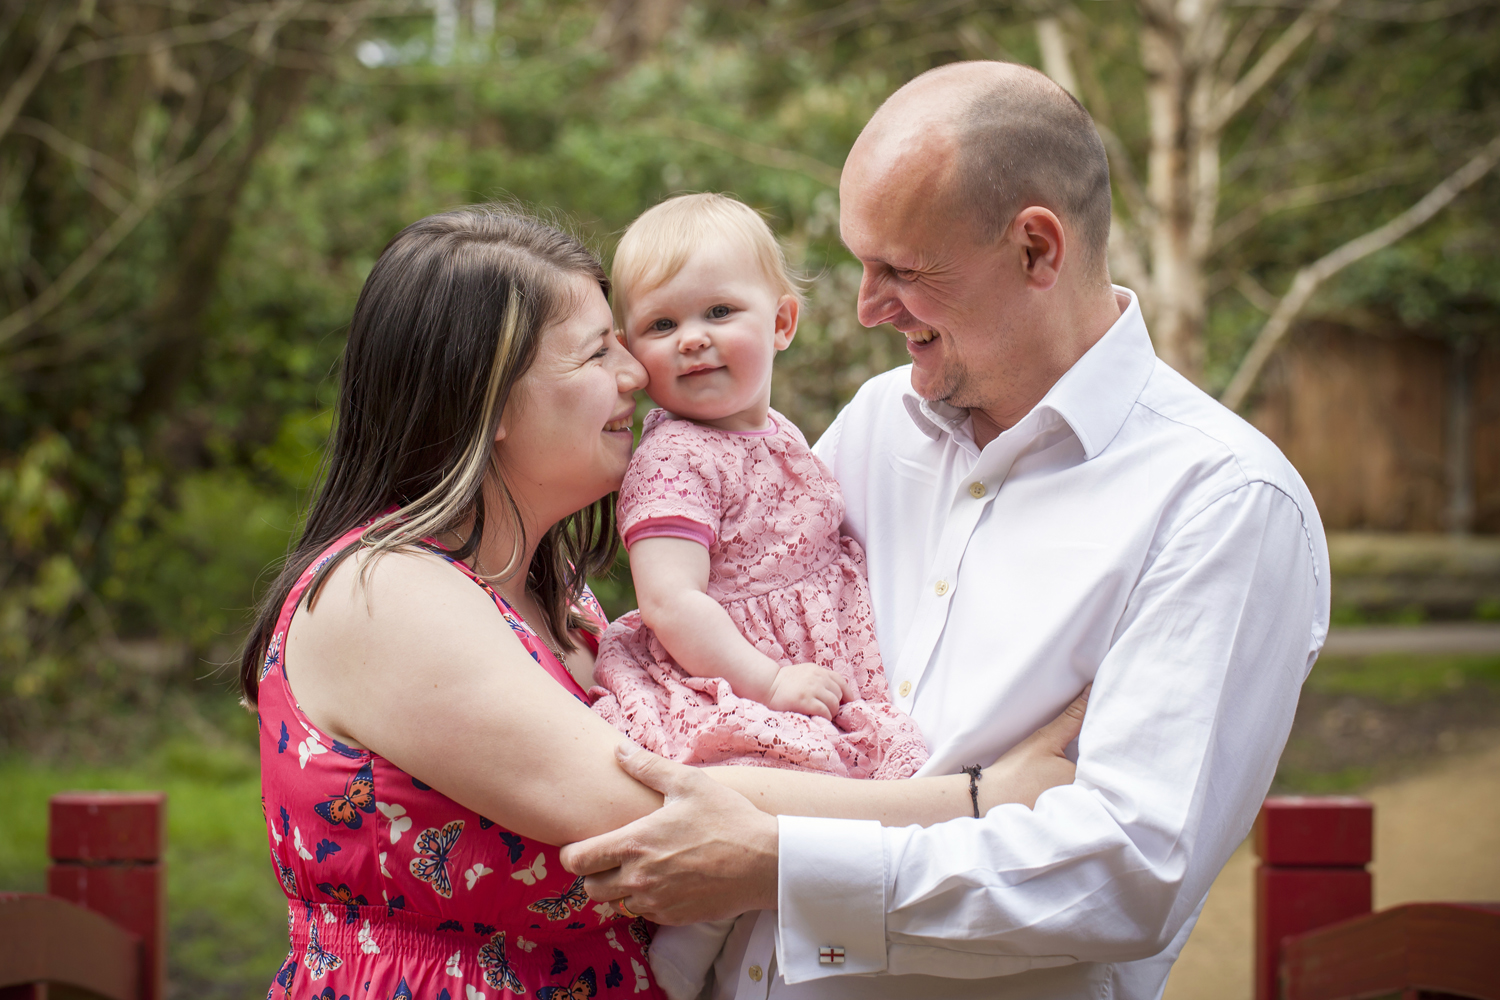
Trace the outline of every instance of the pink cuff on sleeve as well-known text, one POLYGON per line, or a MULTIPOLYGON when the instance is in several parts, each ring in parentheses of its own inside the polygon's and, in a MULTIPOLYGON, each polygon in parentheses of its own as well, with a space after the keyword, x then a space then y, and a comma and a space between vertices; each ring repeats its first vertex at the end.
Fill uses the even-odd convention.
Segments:
POLYGON ((644 519, 629 527, 624 533, 624 542, 627 550, 641 539, 657 537, 671 537, 697 542, 707 548, 711 548, 715 540, 715 534, 709 527, 684 517, 667 516, 644 519))

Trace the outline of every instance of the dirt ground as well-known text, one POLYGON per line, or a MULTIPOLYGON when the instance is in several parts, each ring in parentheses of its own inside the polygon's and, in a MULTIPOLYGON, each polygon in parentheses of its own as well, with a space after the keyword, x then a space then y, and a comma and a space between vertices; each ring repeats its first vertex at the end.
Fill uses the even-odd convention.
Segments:
MULTIPOLYGON (((1463 750, 1420 771, 1361 792, 1375 804, 1374 887, 1376 909, 1411 901, 1500 901, 1500 730, 1467 739, 1463 750)), ((1205 909, 1167 984, 1164 1000, 1247 1000, 1251 997, 1252 907, 1252 873, 1256 862, 1248 842, 1240 847, 1212 888, 1205 909)))

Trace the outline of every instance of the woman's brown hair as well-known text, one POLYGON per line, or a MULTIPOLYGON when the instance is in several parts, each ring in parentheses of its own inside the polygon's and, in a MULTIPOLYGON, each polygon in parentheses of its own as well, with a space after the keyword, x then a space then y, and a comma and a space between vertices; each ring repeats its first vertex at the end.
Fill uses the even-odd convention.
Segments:
MULTIPOLYGON (((240 663, 240 680, 246 704, 255 705, 264 660, 282 608, 295 582, 326 549, 351 528, 370 522, 362 534, 319 569, 304 596, 309 608, 332 569, 360 546, 379 552, 420 545, 422 539, 472 524, 464 544, 443 553, 462 561, 477 553, 488 517, 508 517, 516 540, 510 564, 488 577, 504 579, 516 573, 526 544, 519 512, 494 459, 494 436, 511 391, 535 360, 542 330, 577 306, 568 278, 584 275, 608 294, 610 284, 598 259, 573 236, 508 207, 478 206, 429 216, 405 228, 386 247, 366 280, 355 308, 343 360, 336 418, 319 485, 299 540, 260 605, 240 663)), ((603 498, 550 528, 537 543, 526 585, 542 608, 553 636, 569 650, 568 629, 578 623, 573 609, 587 575, 608 569, 617 549, 612 497, 603 498)))

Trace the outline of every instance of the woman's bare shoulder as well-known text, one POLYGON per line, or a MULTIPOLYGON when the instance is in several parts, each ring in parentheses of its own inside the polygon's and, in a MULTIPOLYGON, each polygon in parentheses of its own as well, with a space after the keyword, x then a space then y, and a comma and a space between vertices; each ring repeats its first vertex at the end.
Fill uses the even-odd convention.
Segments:
POLYGON ((381 653, 406 649, 414 644, 429 648, 455 642, 467 645, 477 640, 492 644, 498 633, 511 634, 487 592, 451 563, 434 553, 409 548, 379 553, 363 550, 342 561, 328 576, 310 607, 305 603, 296 611, 291 632, 306 641, 368 662, 387 658, 381 653))

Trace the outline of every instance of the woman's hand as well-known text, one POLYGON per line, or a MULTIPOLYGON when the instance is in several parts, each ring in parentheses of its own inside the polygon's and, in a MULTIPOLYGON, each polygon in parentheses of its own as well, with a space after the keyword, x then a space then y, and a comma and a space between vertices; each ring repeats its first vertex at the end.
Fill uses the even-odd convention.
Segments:
POLYGON ((832 720, 842 703, 857 698, 857 693, 846 679, 832 670, 813 663, 798 663, 781 667, 772 678, 763 704, 772 710, 793 712, 832 720))
POLYGON ((1032 809, 1040 794, 1050 788, 1073 783, 1076 765, 1064 755, 1065 748, 1079 735, 1084 719, 1091 685, 1089 685, 1061 714, 1012 748, 984 771, 984 777, 978 785, 981 816, 997 804, 1018 802, 1032 809))

